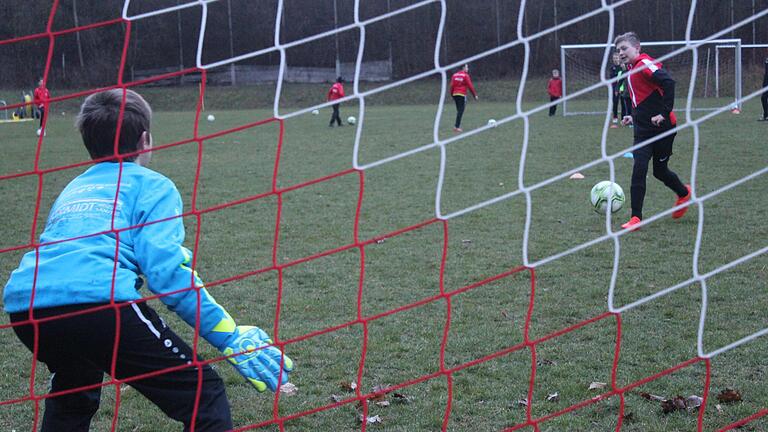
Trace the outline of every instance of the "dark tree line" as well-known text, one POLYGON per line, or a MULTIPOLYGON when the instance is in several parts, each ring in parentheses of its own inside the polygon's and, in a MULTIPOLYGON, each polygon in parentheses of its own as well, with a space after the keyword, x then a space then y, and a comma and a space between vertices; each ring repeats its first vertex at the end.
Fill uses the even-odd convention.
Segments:
MULTIPOLYGON (((16 2, 4 1, 0 5, 0 61, 3 66, 0 85, 5 88, 32 87, 35 77, 42 75, 52 45, 49 81, 55 86, 86 87, 115 84, 125 50, 123 81, 130 81, 137 71, 167 71, 195 67, 201 16, 200 5, 124 23, 120 20, 123 0, 61 0, 52 12, 53 1, 16 2), (50 17, 52 34, 46 34, 50 17), (79 26, 88 28, 75 32, 70 30, 79 26)), ((558 66, 560 44, 594 43, 609 41, 609 15, 606 11, 552 32, 546 30, 600 8, 601 0, 528 0, 521 15, 521 1, 499 0, 446 0, 446 24, 439 51, 440 64, 453 64, 465 58, 518 40, 518 26, 523 37, 546 33, 530 41, 530 74, 541 75, 558 66)), ((362 33, 358 27, 296 46, 292 42, 354 24, 354 0, 285 0, 279 31, 288 66, 333 67, 338 63, 355 62, 362 33)), ((222 0, 209 4, 202 61, 209 64, 259 51, 264 53, 237 61, 238 66, 279 64, 280 52, 274 48, 277 0, 222 0)), ((364 61, 391 61, 393 79, 399 79, 434 68, 436 42, 442 10, 439 1, 365 25, 364 61)), ((634 0, 615 8, 613 32, 637 31, 644 40, 679 40, 685 38, 691 0, 634 0)), ((703 38, 768 9, 768 0, 722 0, 718 1, 699 1, 692 22, 692 38, 703 38)), ((525 49, 521 43, 473 62, 475 73, 480 79, 518 75, 522 68, 525 49)), ((359 18, 362 22, 419 2, 414 0, 360 0, 359 18)), ((768 15, 742 25, 722 36, 742 38, 743 43, 768 43, 768 15)), ((133 16, 168 7, 183 5, 184 0, 157 0, 149 2, 132 2, 129 14, 133 16)))

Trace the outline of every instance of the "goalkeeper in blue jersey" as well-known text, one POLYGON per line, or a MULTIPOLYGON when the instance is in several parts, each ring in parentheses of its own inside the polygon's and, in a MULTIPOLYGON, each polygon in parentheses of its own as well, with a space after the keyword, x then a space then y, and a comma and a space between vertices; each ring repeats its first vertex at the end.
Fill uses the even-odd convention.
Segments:
POLYGON ((52 372, 50 392, 63 394, 46 398, 42 431, 87 431, 98 406, 104 372, 126 381, 172 418, 197 431, 222 431, 232 429, 230 409, 223 382, 209 365, 193 364, 194 351, 141 299, 142 278, 165 305, 191 326, 199 326, 199 335, 221 351, 235 367, 258 391, 275 390, 288 381, 288 373, 293 367, 292 361, 273 345, 266 333, 256 327, 238 326, 229 314, 209 294, 191 267, 192 253, 182 245, 185 235, 180 194, 171 180, 145 167, 151 158, 152 139, 150 134, 151 108, 141 96, 128 89, 118 145, 124 163, 113 158, 115 137, 123 96, 122 90, 110 90, 90 95, 83 103, 76 123, 91 158, 100 160, 68 184, 53 205, 41 237, 39 251, 25 253, 18 268, 12 273, 4 289, 4 305, 18 337, 52 372), (96 386, 67 394, 69 389, 96 386))

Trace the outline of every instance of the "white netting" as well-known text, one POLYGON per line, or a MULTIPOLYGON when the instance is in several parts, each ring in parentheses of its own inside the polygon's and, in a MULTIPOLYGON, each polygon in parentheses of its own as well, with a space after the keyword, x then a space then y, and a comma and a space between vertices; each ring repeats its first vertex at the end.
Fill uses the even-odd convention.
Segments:
MULTIPOLYGON (((723 347, 704 347, 702 342, 707 309, 707 280, 712 277, 741 263, 768 252, 768 247, 762 247, 745 256, 705 273, 699 272, 697 262, 707 201, 737 186, 768 173, 766 167, 705 195, 700 195, 694 187, 691 205, 699 208, 699 224, 690 278, 683 282, 659 289, 656 293, 622 306, 614 305, 614 291, 621 253, 619 238, 628 233, 613 230, 608 216, 605 235, 556 254, 536 260, 529 259, 528 245, 531 216, 532 192, 596 165, 606 163, 611 167, 610 181, 614 181, 614 162, 632 147, 608 154, 604 133, 601 158, 535 184, 525 184, 523 175, 528 144, 528 117, 548 107, 544 105, 529 109, 524 106, 522 96, 527 85, 529 57, 524 57, 522 79, 516 103, 516 113, 497 120, 497 125, 482 127, 457 136, 443 138, 439 132, 444 105, 448 103, 446 88, 450 73, 464 63, 475 61, 521 45, 529 54, 533 42, 573 23, 604 13, 608 14, 610 22, 608 42, 615 36, 614 11, 628 1, 605 4, 587 13, 535 34, 526 35, 523 28, 526 1, 521 4, 516 38, 510 42, 449 64, 440 64, 440 54, 447 6, 445 1, 423 1, 365 20, 359 18, 360 2, 354 2, 354 22, 327 32, 210 64, 202 64, 202 58, 207 2, 201 2, 203 17, 198 48, 198 68, 206 69, 275 51, 280 52, 281 60, 279 77, 285 77, 287 48, 351 30, 359 31, 359 49, 352 89, 342 101, 357 101, 359 105, 356 142, 350 168, 362 171, 434 148, 441 150, 440 171, 435 198, 435 218, 446 221, 521 195, 525 197, 527 207, 523 248, 523 266, 537 268, 558 259, 602 242, 613 242, 615 249, 614 271, 606 311, 613 313, 621 313, 698 282, 703 290, 697 353, 703 358, 711 357, 768 333, 768 327, 723 347), (526 126, 517 189, 448 214, 441 207, 442 190, 445 179, 448 146, 460 145, 462 141, 487 129, 521 119, 526 126), (442 91, 433 128, 433 142, 368 164, 360 164, 358 158, 361 131, 366 127, 366 98, 435 74, 442 77, 442 91), (395 16, 434 3, 440 4, 442 13, 434 56, 434 69, 367 91, 361 91, 359 79, 368 26, 395 16)), ((686 20, 688 39, 672 43, 646 44, 647 51, 665 64, 677 81, 677 96, 685 100, 685 105, 677 107, 680 120, 678 130, 690 129, 697 130, 700 124, 742 102, 741 87, 741 70, 738 63, 738 50, 717 53, 716 47, 725 43, 740 44, 739 40, 723 40, 729 31, 768 14, 767 10, 696 41, 690 38, 693 19, 686 20), (694 119, 690 111, 708 108, 712 113, 694 119)), ((586 98, 585 106, 598 106, 597 112, 604 113, 607 100, 606 89, 610 84, 603 71, 609 60, 610 45, 585 48, 564 48, 566 87, 564 101, 571 111, 586 98)), ((331 104, 314 105, 285 114, 279 104, 282 78, 277 85, 273 115, 279 119, 288 119, 331 104)), ((690 183, 696 184, 698 138, 694 143, 694 156, 690 183)), ((674 208, 645 218, 644 225, 668 216, 674 208)), ((276 23, 280 23, 283 0, 278 2, 276 23)), ((280 25, 275 25, 275 40, 280 41, 280 25)), ((127 20, 139 19, 143 16, 124 16, 127 20)), ((744 99, 756 97, 757 91, 746 95, 744 99)), ((174 9, 153 11, 157 15, 174 9)), ((691 11, 698 3, 694 0, 691 11)))
MULTIPOLYGON (((395 389, 438 377, 446 377, 449 384, 448 400, 454 375, 472 366, 517 350, 530 349, 534 353, 531 368, 531 394, 536 373, 536 345, 609 316, 620 322, 622 314, 686 287, 699 286, 701 290, 697 351, 698 357, 666 369, 670 371, 701 361, 709 365, 709 359, 768 333, 768 326, 721 346, 705 346, 709 282, 715 276, 767 253, 768 247, 758 241, 751 251, 713 269, 699 270, 699 263, 706 211, 710 201, 731 190, 768 174, 768 165, 748 173, 740 173, 737 179, 703 194, 697 185, 701 125, 730 110, 734 104, 757 97, 764 89, 760 88, 741 94, 740 49, 718 51, 717 46, 737 41, 724 39, 731 30, 768 15, 768 10, 761 11, 740 22, 702 38, 692 39, 693 12, 686 21, 686 39, 675 44, 647 45, 648 52, 665 64, 677 81, 677 97, 685 102, 676 107, 679 121, 675 132, 690 132, 693 136, 693 155, 689 179, 693 187, 691 205, 698 210, 698 222, 692 261, 685 261, 686 279, 656 289, 654 293, 625 304, 615 302, 616 283, 622 262, 621 238, 630 233, 614 229, 610 214, 606 213, 604 233, 592 239, 540 257, 530 253, 534 203, 538 198, 535 194, 575 173, 601 165, 609 167, 610 181, 616 181, 616 163, 625 153, 640 146, 611 149, 608 140, 610 82, 604 73, 611 52, 610 45, 563 49, 566 89, 563 101, 569 112, 597 112, 604 115, 599 156, 588 162, 532 183, 525 180, 526 160, 537 151, 531 147, 530 124, 533 116, 547 109, 550 104, 538 103, 534 106, 524 103, 524 95, 531 82, 529 71, 533 44, 539 39, 557 35, 557 31, 599 15, 607 15, 609 26, 605 41, 611 41, 616 34, 615 11, 632 1, 602 2, 595 8, 533 34, 525 32, 526 0, 521 1, 515 38, 448 64, 441 62, 448 6, 446 0, 423 0, 363 20, 360 14, 361 0, 354 0, 353 22, 300 39, 284 42, 281 36, 285 0, 277 0, 274 22, 260 23, 274 27, 273 45, 211 62, 204 62, 206 33, 211 31, 206 19, 214 0, 199 0, 138 14, 130 14, 132 1, 126 0, 121 19, 128 23, 194 8, 200 10, 196 62, 196 68, 202 72, 270 54, 280 57, 272 109, 273 118, 263 123, 276 122, 283 128, 285 121, 340 102, 358 102, 358 110, 354 148, 343 171, 283 189, 279 188, 274 177, 271 190, 249 200, 275 196, 280 210, 282 194, 344 175, 358 176, 360 185, 364 184, 366 171, 436 149, 440 154, 434 197, 434 220, 412 221, 412 225, 379 238, 359 239, 357 230, 351 243, 278 264, 277 251, 271 256, 275 266, 251 272, 276 271, 282 285, 283 269, 348 250, 362 250, 370 245, 431 224, 446 228, 449 222, 515 198, 525 199, 525 216, 520 267, 508 272, 490 275, 482 283, 502 278, 516 272, 529 272, 533 287, 537 270, 575 253, 600 244, 612 245, 614 252, 610 285, 605 293, 608 301, 600 315, 558 330, 538 340, 530 340, 526 331, 525 342, 453 367, 446 367, 442 347, 439 371, 405 382, 391 383, 395 389), (455 135, 442 134, 444 107, 451 102, 446 90, 450 74, 464 63, 478 61, 514 48, 524 49, 521 78, 512 113, 496 119, 496 123, 455 135), (492 128, 510 126, 516 122, 523 125, 516 185, 490 198, 479 199, 462 208, 446 211, 443 205, 450 147, 463 145, 492 128), (367 126, 366 101, 378 95, 423 79, 439 76, 441 91, 432 128, 432 141, 363 164, 360 157, 362 135, 367 126), (370 27, 414 10, 437 5, 440 11, 432 68, 368 90, 361 87, 367 34, 370 27), (347 96, 339 101, 311 104, 288 110, 281 106, 281 95, 289 73, 288 50, 346 32, 357 34, 357 57, 347 96), (691 111, 708 108, 711 112, 695 117, 691 111)), ((532 415, 529 400, 524 401, 527 417, 517 424, 503 426, 513 430, 531 427, 538 431, 539 423, 606 398, 620 396, 622 407, 624 394, 644 382, 658 378, 658 374, 644 378, 624 387, 611 383, 604 393, 551 415, 537 417, 532 415)), ((357 389, 353 397, 287 415, 279 410, 280 396, 275 397, 274 417, 245 429, 277 424, 283 430, 286 422, 340 405, 358 402, 365 408, 373 395, 357 389)), ((441 285, 439 294, 365 318, 359 310, 355 324, 368 325, 383 317, 432 302, 446 302, 450 311, 451 299, 461 292, 476 288, 476 283, 446 294, 441 285)), ((336 327, 320 328, 288 341, 277 339, 276 343, 290 351, 290 344, 342 329, 347 323, 336 327)), ((644 227, 671 215, 673 208, 648 216, 643 222, 644 227)), ((442 427, 446 430, 452 409, 448 403, 442 427)), ((615 367, 618 362, 620 348, 616 347, 615 367)), ((697 1, 692 0, 691 11, 696 11, 697 1)), ((359 201, 354 226, 359 220, 359 201)), ((399 191, 391 191, 395 202, 399 191)), ((126 87, 131 85, 121 81, 117 85, 126 87)), ((449 315, 444 335, 448 335, 449 315)), ((280 227, 279 212, 275 230, 280 227)), ((280 298, 278 293, 277 306, 279 316, 280 298)), ((534 308, 532 295, 529 312, 534 308)), ((195 140, 204 141, 195 132, 195 140)), ((212 214, 217 208, 205 209, 212 214)))

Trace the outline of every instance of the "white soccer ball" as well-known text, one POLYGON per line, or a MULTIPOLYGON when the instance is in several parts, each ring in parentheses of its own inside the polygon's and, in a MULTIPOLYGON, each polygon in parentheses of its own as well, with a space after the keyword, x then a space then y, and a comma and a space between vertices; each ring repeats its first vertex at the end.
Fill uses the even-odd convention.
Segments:
POLYGON ((618 184, 607 181, 601 181, 592 188, 590 196, 591 203, 595 212, 604 214, 606 210, 606 207, 610 201, 611 213, 614 213, 621 209, 625 201, 625 195, 622 189, 618 184))
POLYGON ((313 115, 317 115, 319 114, 319 110, 316 109, 312 111, 311 114, 313 115))
POLYGON ((496 121, 495 119, 489 119, 487 123, 489 126, 494 127, 495 127, 497 122, 496 121))
POLYGON ((215 121, 215 116, 213 114, 209 114, 207 117, 207 119, 210 123, 211 122, 215 121))
POLYGON ((356 118, 353 116, 349 116, 347 119, 347 123, 351 125, 354 125, 356 122, 356 118))

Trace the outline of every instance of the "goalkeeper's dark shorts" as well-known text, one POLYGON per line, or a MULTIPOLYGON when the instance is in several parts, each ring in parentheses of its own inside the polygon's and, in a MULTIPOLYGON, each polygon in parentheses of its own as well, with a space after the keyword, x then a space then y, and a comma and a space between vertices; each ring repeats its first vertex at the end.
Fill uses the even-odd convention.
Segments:
MULTIPOLYGON (((71 315, 100 305, 80 305, 34 310, 35 320, 69 314, 69 316, 38 322, 37 359, 45 363, 52 374, 50 393, 55 395, 46 399, 41 431, 88 431, 91 419, 98 408, 104 373, 108 374, 132 387, 154 403, 169 417, 183 423, 186 431, 191 429, 194 416, 194 431, 222 431, 232 429, 231 414, 223 383, 215 371, 208 365, 196 366, 192 363, 193 351, 182 339, 171 330, 152 308, 143 303, 137 304, 121 303, 119 310, 119 329, 116 330, 116 314, 114 309, 108 308, 93 312, 71 315), (59 392, 94 385, 98 387, 57 396, 59 392), (113 353, 116 338, 119 340, 116 359, 113 365, 113 353), (201 381, 199 403, 195 403, 199 380, 201 381), (172 371, 157 373, 171 368, 178 368, 172 371), (157 375, 134 378, 153 373, 157 375)), ((33 324, 12 327, 17 335, 30 351, 35 351, 35 335, 33 324)), ((28 312, 10 314, 12 324, 28 320, 28 312)))

